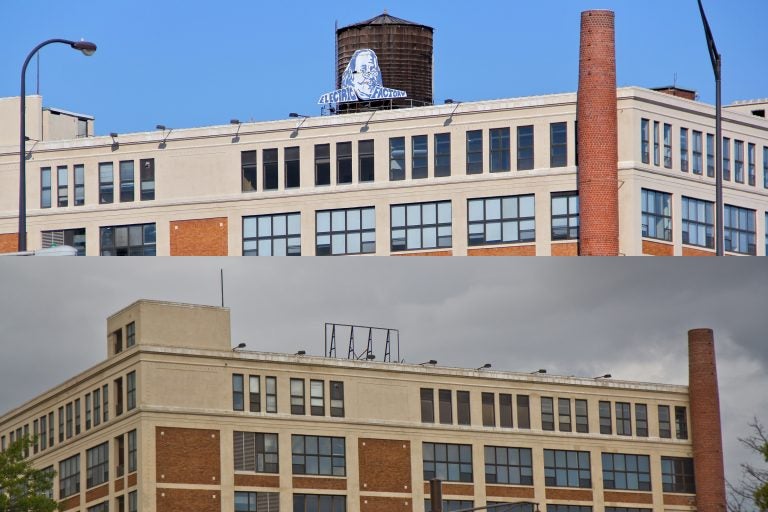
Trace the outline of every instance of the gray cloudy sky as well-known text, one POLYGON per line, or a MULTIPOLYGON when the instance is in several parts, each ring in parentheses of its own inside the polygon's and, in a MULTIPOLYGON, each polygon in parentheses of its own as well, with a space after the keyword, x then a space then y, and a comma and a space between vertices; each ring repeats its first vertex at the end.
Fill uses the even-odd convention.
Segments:
MULTIPOLYGON (((615 379, 687 384, 687 329, 710 326, 715 331, 728 479, 736 480, 739 463, 750 457, 736 439, 749 433, 747 425, 755 414, 768 424, 768 307, 768 267, 764 258, 677 259, 657 258, 574 259, 524 258, 381 258, 217 259, 5 258, 0 269, 0 414, 106 358, 106 317, 139 298, 220 305, 219 269, 224 268, 226 306, 231 307, 233 343, 246 342, 250 350, 287 352, 301 349, 320 356, 324 349, 324 322, 392 327, 401 330, 401 357, 415 363, 436 358, 441 365, 478 367, 489 361, 499 370, 528 371, 546 367, 550 374, 589 376, 611 373, 615 379)), ((346 355, 346 340, 341 340, 337 353, 346 355)), ((367 341, 358 337, 358 348, 367 341)))

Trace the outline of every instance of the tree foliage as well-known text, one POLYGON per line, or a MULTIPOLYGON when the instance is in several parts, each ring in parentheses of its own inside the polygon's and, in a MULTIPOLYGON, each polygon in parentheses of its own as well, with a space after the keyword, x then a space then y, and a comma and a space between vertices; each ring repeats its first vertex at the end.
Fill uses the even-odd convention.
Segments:
MULTIPOLYGON (((741 463, 742 476, 740 481, 735 485, 728 483, 729 496, 728 507, 730 512, 744 512, 756 510, 763 512, 768 511, 768 467, 760 467, 747 463, 741 463)), ((762 457, 764 461, 768 464, 768 431, 755 417, 749 425, 752 431, 750 436, 738 439, 741 443, 762 457)))
POLYGON ((0 512, 51 512, 59 509, 56 501, 48 497, 52 491, 52 483, 54 472, 34 468, 25 456, 34 442, 28 435, 11 443, 7 449, 0 453, 0 512))

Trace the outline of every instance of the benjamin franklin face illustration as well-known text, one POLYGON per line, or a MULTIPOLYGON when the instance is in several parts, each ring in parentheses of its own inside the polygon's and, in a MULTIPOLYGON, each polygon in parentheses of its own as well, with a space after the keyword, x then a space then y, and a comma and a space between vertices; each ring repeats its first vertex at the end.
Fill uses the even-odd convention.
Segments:
POLYGON ((376 54, 371 50, 357 50, 352 57, 343 77, 343 85, 353 87, 359 99, 364 100, 370 99, 374 91, 375 87, 381 85, 381 75, 376 54))

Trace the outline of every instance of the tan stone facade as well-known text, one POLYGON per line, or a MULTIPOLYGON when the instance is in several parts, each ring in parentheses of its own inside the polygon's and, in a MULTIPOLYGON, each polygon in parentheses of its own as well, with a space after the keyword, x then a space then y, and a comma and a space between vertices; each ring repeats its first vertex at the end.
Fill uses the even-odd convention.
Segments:
MULTIPOLYGON (((714 456, 705 452, 699 461, 694 453, 696 425, 687 425, 700 417, 717 430, 706 409, 694 409, 688 387, 572 377, 328 358, 316 356, 234 351, 222 342, 229 332, 183 344, 183 337, 229 318, 228 309, 141 300, 109 317, 106 338, 108 359, 0 417, 0 435, 5 443, 23 427, 48 438, 50 429, 41 430, 40 418, 53 417, 53 445, 38 446, 30 456, 35 465, 57 469, 53 492, 64 510, 81 512, 107 501, 111 510, 130 510, 133 499, 141 512, 234 511, 235 499, 269 500, 282 511, 293 510, 295 500, 337 495, 349 512, 395 510, 421 512, 429 495, 428 472, 443 462, 451 467, 444 476, 443 497, 449 500, 468 500, 478 505, 493 501, 537 503, 543 512, 548 504, 583 504, 601 512, 608 506, 694 511, 695 491, 683 485, 686 474, 674 474, 681 486, 673 489, 662 484, 666 458, 689 460, 705 469, 714 456), (648 462, 648 490, 615 488, 603 479, 605 454, 645 457, 648 462), (488 459, 488 449, 518 450, 532 461, 511 467, 530 472, 530 482, 496 482, 508 463, 488 459), (559 480, 547 459, 557 452, 582 457, 589 478, 578 483, 559 480), (107 443, 106 478, 91 483, 89 451, 107 443), (79 491, 66 496, 64 478, 72 476, 62 463, 79 454, 79 491), (609 403, 609 433, 601 431, 601 402, 609 403), (487 396, 492 396, 492 424, 488 424, 487 396), (622 403, 631 409, 631 418, 619 417, 622 403), (470 399, 466 411, 459 403, 460 392, 470 399), (63 412, 64 431, 59 428, 60 407, 63 412), (662 410, 672 411, 671 419, 661 417, 662 410), (274 378, 274 394, 266 381, 274 378), (115 344, 119 331, 125 343, 115 344), (581 403, 587 416, 578 416, 581 403), (548 414, 546 404, 555 404, 548 414)), ((705 372, 713 355, 697 347, 691 373, 705 372)), ((710 391, 701 389, 699 403, 706 405, 710 391)))

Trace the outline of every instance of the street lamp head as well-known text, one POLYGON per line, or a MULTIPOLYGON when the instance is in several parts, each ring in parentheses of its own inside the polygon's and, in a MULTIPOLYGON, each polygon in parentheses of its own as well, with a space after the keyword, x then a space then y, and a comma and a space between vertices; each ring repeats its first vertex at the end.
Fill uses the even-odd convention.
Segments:
POLYGON ((89 56, 93 55, 96 51, 97 47, 94 43, 86 41, 80 41, 71 43, 71 47, 82 52, 85 56, 89 56))

